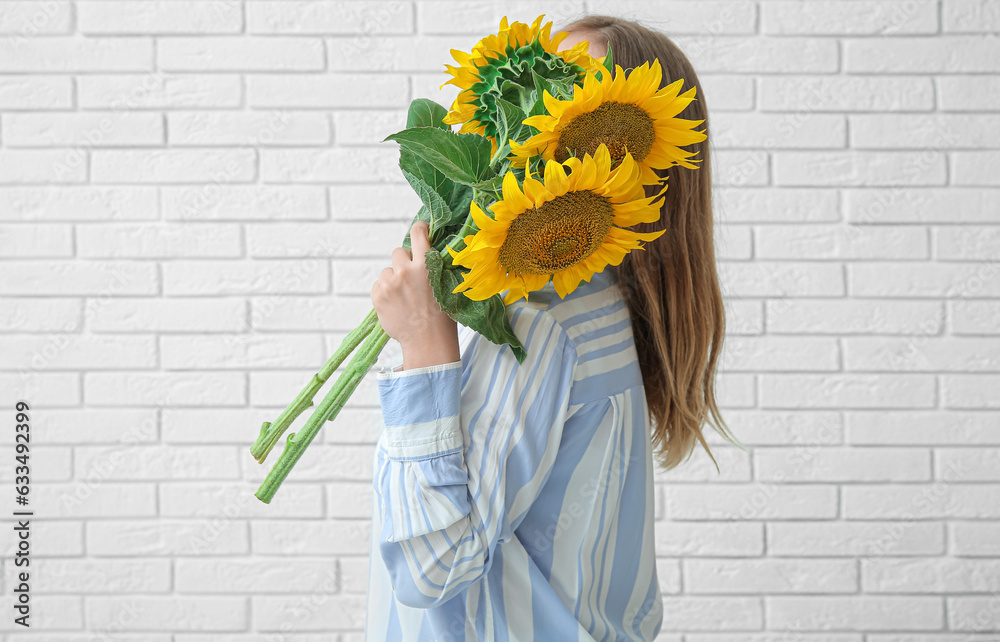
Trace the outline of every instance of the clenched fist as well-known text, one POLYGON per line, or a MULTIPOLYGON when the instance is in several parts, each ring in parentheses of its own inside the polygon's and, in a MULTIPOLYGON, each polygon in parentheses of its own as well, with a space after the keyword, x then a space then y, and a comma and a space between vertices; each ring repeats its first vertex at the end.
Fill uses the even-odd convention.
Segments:
POLYGON ((410 233, 412 252, 403 247, 398 247, 392 251, 392 266, 384 269, 371 289, 371 298, 381 326, 389 336, 399 342, 403 350, 403 370, 453 362, 460 359, 456 322, 441 310, 432 290, 425 265, 425 254, 430 248, 428 223, 419 220, 412 226, 410 233))

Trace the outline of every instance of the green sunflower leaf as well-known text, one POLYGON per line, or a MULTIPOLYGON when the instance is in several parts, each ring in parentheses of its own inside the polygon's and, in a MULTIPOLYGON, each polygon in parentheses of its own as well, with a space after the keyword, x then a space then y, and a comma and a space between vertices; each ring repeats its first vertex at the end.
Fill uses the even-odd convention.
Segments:
POLYGON ((431 187, 437 194, 443 198, 452 212, 457 213, 468 212, 469 204, 472 197, 472 188, 450 179, 432 165, 409 150, 401 147, 399 165, 401 170, 418 178, 431 187))
POLYGON ((450 197, 445 199, 451 210, 459 218, 456 222, 459 227, 463 224, 462 218, 468 215, 474 192, 473 187, 458 183, 452 183, 453 189, 450 197))
POLYGON ((382 142, 391 140, 423 159, 451 180, 467 185, 471 185, 490 178, 490 160, 491 144, 488 139, 477 134, 459 134, 433 127, 424 126, 405 129, 387 137, 382 142))
POLYGON ((443 198, 447 198, 450 194, 455 183, 449 179, 430 164, 406 148, 400 148, 399 168, 405 173, 409 173, 419 178, 428 185, 443 198))
POLYGON ((499 175, 484 181, 472 185, 473 188, 482 192, 486 192, 496 200, 501 200, 503 177, 499 175))
MULTIPOLYGON (((546 114, 547 112, 542 95, 540 93, 537 98, 533 104, 527 115, 529 117, 546 114)), ((530 131, 530 126, 526 126, 530 131)))
POLYGON ((523 110, 516 105, 499 97, 496 101, 498 112, 498 134, 497 138, 498 148, 496 153, 491 160, 491 164, 510 155, 510 145, 509 140, 513 139, 518 142, 523 142, 527 137, 523 135, 522 130, 528 129, 522 124, 526 117, 523 110))
POLYGON ((532 70, 532 74, 534 85, 534 92, 535 104, 536 104, 542 101, 544 91, 548 91, 550 94, 555 95, 552 83, 546 78, 532 70))
MULTIPOLYGON (((572 98, 574 85, 571 79, 564 79, 558 82, 537 73, 533 70, 532 73, 534 83, 534 87, 531 93, 532 103, 526 114, 526 118, 539 115, 548 114, 547 109, 545 105, 543 96, 546 91, 553 97, 559 100, 564 100, 568 98, 572 98)), ((530 131, 530 127, 525 126, 525 129, 530 131)))
MULTIPOLYGON (((442 197, 434 189, 418 176, 403 170, 403 175, 422 201, 423 206, 417 216, 417 220, 423 220, 429 222, 429 239, 432 247, 436 247, 456 225, 460 227, 464 223, 465 215, 456 216, 442 197)), ((408 231, 402 246, 409 248, 410 236, 408 231)))
POLYGON ((526 117, 525 112, 518 106, 506 100, 500 99, 496 102, 502 111, 502 119, 500 125, 507 138, 514 138, 516 141, 516 137, 523 125, 523 121, 526 117))
POLYGON ((454 267, 450 267, 450 256, 447 263, 437 252, 430 250, 425 257, 425 263, 433 291, 441 310, 447 313, 454 320, 474 330, 497 345, 508 345, 520 364, 526 357, 526 350, 512 329, 502 297, 499 293, 483 301, 475 301, 460 293, 452 292, 462 281, 462 271, 454 267))
POLYGON ((434 127, 450 131, 450 126, 443 123, 443 119, 447 116, 449 110, 432 100, 424 98, 420 98, 412 101, 408 110, 406 128, 421 127, 434 127))

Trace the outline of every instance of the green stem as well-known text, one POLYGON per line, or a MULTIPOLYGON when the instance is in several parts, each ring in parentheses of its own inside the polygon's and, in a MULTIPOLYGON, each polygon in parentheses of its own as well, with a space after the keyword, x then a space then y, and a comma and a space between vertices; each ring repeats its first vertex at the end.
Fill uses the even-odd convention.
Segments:
POLYGON ((276 463, 255 494, 263 503, 269 503, 279 487, 325 422, 334 419, 361 381, 375 363, 381 351, 390 338, 377 322, 358 352, 352 359, 326 396, 301 430, 288 436, 285 447, 276 463))
POLYGON ((498 145, 496 153, 492 156, 489 162, 489 166, 492 167, 494 166, 503 159, 505 159, 510 153, 510 151, 506 144, 507 143, 501 144, 498 139, 497 144, 498 145))
POLYGON ((464 240, 467 235, 475 234, 478 230, 471 213, 466 219, 464 224, 455 237, 445 248, 440 251, 440 256, 450 264, 451 256, 447 249, 448 247, 457 252, 460 244, 464 244, 464 240))
POLYGON ((287 408, 279 416, 274 422, 264 422, 259 435, 251 448, 251 453, 258 462, 262 463, 287 429, 304 410, 312 406, 314 396, 339 366, 372 331, 378 323, 377 311, 373 308, 358 327, 347 336, 336 351, 287 408))

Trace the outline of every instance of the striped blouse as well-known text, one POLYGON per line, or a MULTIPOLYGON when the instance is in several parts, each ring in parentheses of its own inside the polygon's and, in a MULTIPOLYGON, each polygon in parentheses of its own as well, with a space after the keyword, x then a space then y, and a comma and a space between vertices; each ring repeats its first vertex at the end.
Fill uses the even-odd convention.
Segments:
POLYGON ((628 311, 609 266, 562 299, 551 285, 505 307, 513 329, 527 350, 527 358, 519 365, 512 351, 459 324, 460 361, 402 371, 380 369, 376 376, 385 426, 375 449, 366 641, 545 641, 652 640, 661 628, 663 610, 654 557, 653 463, 646 403, 628 311))

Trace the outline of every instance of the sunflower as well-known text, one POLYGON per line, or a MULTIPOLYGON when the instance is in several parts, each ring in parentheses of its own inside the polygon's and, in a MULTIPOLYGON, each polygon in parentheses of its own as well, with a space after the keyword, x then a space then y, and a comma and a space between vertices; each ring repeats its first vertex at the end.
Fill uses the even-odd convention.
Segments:
POLYGON ((470 268, 453 293, 464 292, 471 300, 484 300, 509 288, 503 303, 509 304, 546 285, 551 278, 560 297, 564 297, 609 265, 618 265, 631 249, 643 249, 638 241, 653 241, 665 232, 638 233, 621 228, 658 220, 662 201, 655 202, 666 189, 666 184, 656 196, 646 197, 638 165, 627 152, 618 167, 612 170, 610 153, 606 145, 600 145, 593 156, 586 154, 581 158, 568 158, 565 164, 550 159, 544 166, 544 183, 527 173, 521 190, 513 170, 506 173, 502 185, 502 199, 490 206, 495 218, 486 215, 473 201, 470 212, 480 232, 465 237, 466 247, 458 253, 449 248, 454 264, 470 268))
POLYGON ((518 105, 519 101, 506 92, 517 91, 517 87, 534 87, 532 72, 556 82, 580 82, 587 73, 600 68, 604 59, 596 60, 587 53, 588 42, 583 41, 568 50, 557 51, 559 44, 570 34, 567 30, 550 38, 551 21, 542 26, 543 13, 530 26, 521 22, 508 23, 506 16, 501 20, 498 33, 481 39, 468 53, 452 49, 451 54, 460 66, 444 65, 453 78, 440 86, 452 84, 462 89, 443 122, 450 125, 461 124, 460 133, 477 133, 490 138, 495 154, 497 147, 497 116, 496 99, 503 97, 518 105))
POLYGON ((540 131, 520 145, 512 141, 511 165, 515 167, 524 167, 530 157, 540 154, 544 160, 554 159, 563 162, 573 155, 593 153, 601 143, 607 145, 614 163, 619 162, 628 150, 639 164, 643 183, 658 183, 661 179, 653 170, 679 165, 696 170, 701 159, 687 160, 698 152, 683 151, 679 146, 700 142, 708 138, 704 131, 690 131, 705 121, 675 118, 694 98, 696 86, 678 96, 684 80, 680 79, 661 89, 662 71, 658 58, 651 65, 647 62, 631 71, 627 78, 621 66, 615 65, 615 75, 603 74, 600 80, 593 74, 588 74, 582 87, 575 86, 572 100, 558 100, 545 92, 543 100, 548 113, 527 118, 524 123, 540 131))

